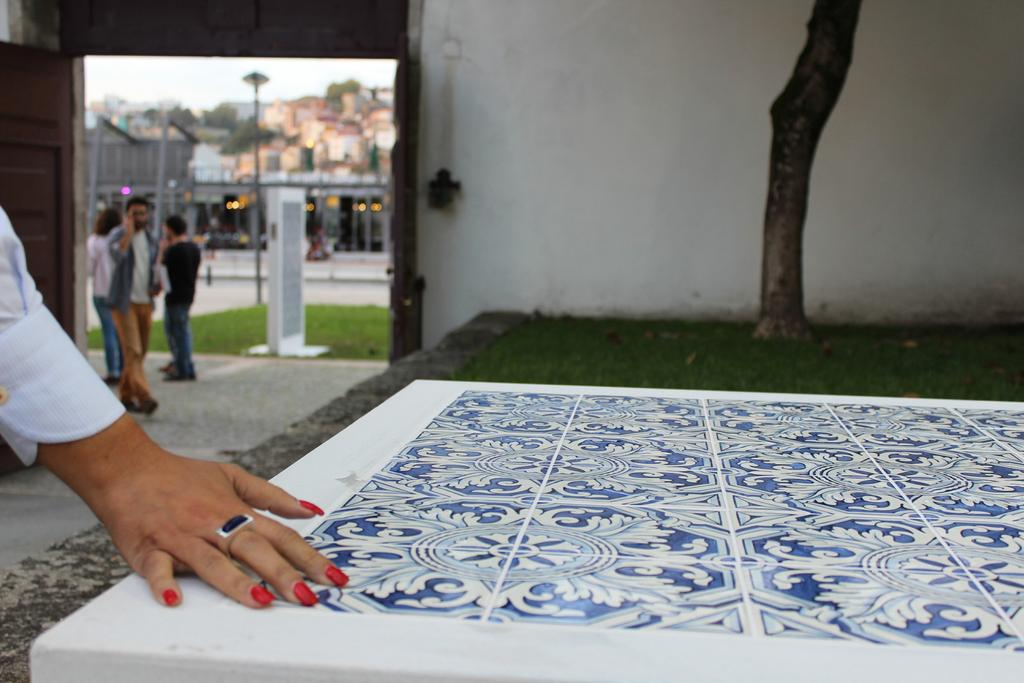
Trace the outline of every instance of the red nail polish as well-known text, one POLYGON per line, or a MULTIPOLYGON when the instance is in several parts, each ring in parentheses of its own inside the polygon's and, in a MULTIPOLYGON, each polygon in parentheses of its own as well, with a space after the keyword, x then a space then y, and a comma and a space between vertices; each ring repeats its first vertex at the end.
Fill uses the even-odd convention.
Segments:
POLYGON ((249 592, 252 598, 261 605, 268 605, 275 599, 273 595, 260 585, 254 585, 249 592))
POLYGON ((305 606, 311 606, 317 603, 317 598, 310 588, 303 582, 299 581, 294 584, 293 588, 293 592, 297 599, 305 606))
POLYGON ((339 587, 343 587, 348 583, 349 578, 343 571, 332 565, 328 567, 325 572, 327 576, 333 583, 339 587))
POLYGON ((179 596, 177 592, 171 589, 167 589, 162 593, 162 597, 164 601, 167 606, 173 606, 177 604, 180 600, 179 596))
POLYGON ((316 514, 321 516, 325 514, 324 510, 315 504, 308 501, 302 500, 298 500, 299 504, 304 508, 316 514))

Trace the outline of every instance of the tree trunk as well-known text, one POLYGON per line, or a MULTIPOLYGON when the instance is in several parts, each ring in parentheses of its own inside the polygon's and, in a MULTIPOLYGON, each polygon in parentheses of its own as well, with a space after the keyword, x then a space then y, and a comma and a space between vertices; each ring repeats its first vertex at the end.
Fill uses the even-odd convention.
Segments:
POLYGON ((769 183, 765 214, 760 318, 754 336, 760 338, 784 337, 810 340, 813 336, 804 312, 802 278, 802 236, 807 207, 809 180, 816 147, 823 129, 843 87, 852 56, 853 41, 861 0, 816 0, 808 28, 808 37, 789 82, 771 107, 772 137, 769 183))

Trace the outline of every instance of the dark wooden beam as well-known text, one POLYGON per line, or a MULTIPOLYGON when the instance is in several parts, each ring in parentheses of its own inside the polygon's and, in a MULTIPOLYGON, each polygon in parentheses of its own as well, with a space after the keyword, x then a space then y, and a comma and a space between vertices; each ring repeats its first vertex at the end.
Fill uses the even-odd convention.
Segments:
POLYGON ((61 50, 68 55, 139 55, 239 57, 246 56, 343 58, 398 58, 400 46, 399 38, 406 30, 408 0, 177 0, 172 3, 139 2, 135 0, 61 0, 61 50))

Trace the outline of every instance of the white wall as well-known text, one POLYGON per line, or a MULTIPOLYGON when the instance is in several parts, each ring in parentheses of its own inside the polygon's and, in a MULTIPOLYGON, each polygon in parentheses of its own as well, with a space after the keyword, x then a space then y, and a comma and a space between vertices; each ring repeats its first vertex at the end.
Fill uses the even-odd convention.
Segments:
MULTIPOLYGON (((812 0, 516 0, 425 0, 420 53, 422 71, 418 266, 426 278, 425 343, 432 346, 444 333, 482 310, 537 310, 554 314, 754 319, 758 307, 761 238, 770 136, 769 105, 785 83, 804 41, 812 0), (464 189, 453 207, 442 212, 426 207, 426 183, 440 167, 449 167, 464 189)), ((1003 321, 1024 319, 1024 43, 1024 2, 967 3, 947 0, 864 3, 849 80, 818 149, 805 242, 807 311, 817 321, 1003 321)))
POLYGON ((200 143, 193 148, 193 152, 191 164, 193 169, 201 173, 206 172, 219 172, 222 167, 222 158, 218 148, 206 143, 200 143))
POLYGON ((10 26, 8 0, 0 0, 0 42, 10 42, 10 26))

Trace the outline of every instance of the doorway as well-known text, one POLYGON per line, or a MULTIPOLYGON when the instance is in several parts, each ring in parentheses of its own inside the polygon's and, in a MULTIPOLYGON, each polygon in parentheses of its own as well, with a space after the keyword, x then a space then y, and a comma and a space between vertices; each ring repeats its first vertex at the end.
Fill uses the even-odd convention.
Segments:
POLYGON ((420 296, 415 290, 415 213, 407 208, 415 189, 413 156, 415 128, 411 88, 415 81, 406 38, 410 0, 181 0, 172 4, 139 3, 132 0, 60 0, 61 52, 68 58, 88 55, 313 58, 338 59, 396 59, 395 120, 399 134, 392 155, 393 210, 389 222, 393 264, 390 291, 390 358, 394 361, 420 348, 419 318, 420 296))
MULTIPOLYGON (((407 207, 415 194, 413 152, 415 144, 414 70, 411 66, 406 35, 410 0, 180 0, 172 4, 139 3, 132 0, 58 0, 60 52, 0 44, 0 66, 6 86, 0 96, 0 144, 11 148, 18 163, 21 182, 29 178, 39 192, 50 193, 22 209, 15 198, 0 197, 26 216, 19 216, 19 234, 26 242, 32 271, 45 274, 37 278, 46 301, 68 331, 74 331, 76 314, 74 264, 75 236, 85 231, 75 226, 75 200, 85 200, 84 173, 73 174, 75 157, 85 145, 75 124, 75 59, 91 55, 234 57, 279 57, 393 59, 398 62, 395 86, 395 119, 399 133, 393 155, 394 210, 389 224, 394 263, 390 289, 390 356, 393 361, 419 348, 419 297, 412 284, 416 281, 414 212, 407 207), (24 81, 27 87, 17 88, 11 84, 24 81)), ((0 469, 14 457, 9 450, 0 446, 0 469)), ((1 184, 12 192, 17 184, 1 184)))

